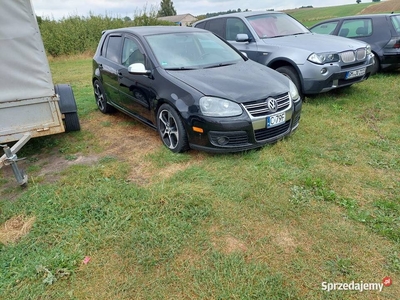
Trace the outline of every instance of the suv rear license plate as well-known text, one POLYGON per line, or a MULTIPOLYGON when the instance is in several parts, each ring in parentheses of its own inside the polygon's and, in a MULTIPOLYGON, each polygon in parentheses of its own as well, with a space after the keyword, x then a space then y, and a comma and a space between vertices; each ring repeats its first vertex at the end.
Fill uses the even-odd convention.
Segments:
POLYGON ((366 69, 367 68, 364 68, 360 69, 347 72, 345 78, 345 79, 349 79, 362 76, 365 75, 366 69))
POLYGON ((275 127, 276 126, 280 125, 286 121, 285 117, 285 113, 281 113, 277 114, 267 117, 267 128, 275 127))

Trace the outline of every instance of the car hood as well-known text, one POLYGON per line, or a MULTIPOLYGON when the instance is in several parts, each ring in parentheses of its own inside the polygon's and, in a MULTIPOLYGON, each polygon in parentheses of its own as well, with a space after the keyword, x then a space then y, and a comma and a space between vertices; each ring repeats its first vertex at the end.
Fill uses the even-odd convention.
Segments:
POLYGON ((165 71, 175 78, 197 90, 206 96, 210 96, 223 98, 233 100, 239 103, 261 99, 273 95, 277 95, 289 92, 289 83, 288 79, 279 73, 267 67, 249 60, 231 65, 204 69, 171 71, 169 70, 165 71))
POLYGON ((273 38, 265 39, 261 39, 265 44, 277 46, 295 48, 300 49, 307 50, 311 53, 316 52, 314 53, 331 52, 342 52, 348 50, 353 50, 367 46, 364 42, 347 38, 336 36, 311 33, 305 33, 307 34, 302 34, 273 38))

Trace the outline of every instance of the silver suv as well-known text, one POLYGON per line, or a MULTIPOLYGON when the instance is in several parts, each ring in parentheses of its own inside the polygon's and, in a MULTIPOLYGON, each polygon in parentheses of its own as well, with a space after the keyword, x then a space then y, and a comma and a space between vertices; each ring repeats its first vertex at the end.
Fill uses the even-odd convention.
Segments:
POLYGON ((369 45, 363 42, 340 37, 314 34, 292 17, 282 12, 242 12, 205 19, 195 23, 194 27, 202 28, 211 31, 227 40, 238 49, 243 52, 251 59, 278 71, 291 79, 303 95, 315 94, 350 85, 367 79, 371 72, 374 61, 374 56, 369 45))

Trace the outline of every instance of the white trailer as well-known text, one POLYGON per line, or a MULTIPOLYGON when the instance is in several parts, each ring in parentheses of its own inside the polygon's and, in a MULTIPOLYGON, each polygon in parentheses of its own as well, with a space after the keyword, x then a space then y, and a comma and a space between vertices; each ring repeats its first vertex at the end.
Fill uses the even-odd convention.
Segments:
POLYGON ((55 134, 64 132, 80 130, 80 125, 77 112, 77 108, 72 89, 68 84, 59 84, 54 86, 46 54, 34 11, 30 0, 1 0, 0 5, 0 144, 5 153, 0 158, 0 168, 10 164, 18 182, 21 186, 27 183, 27 176, 17 168, 17 158, 16 154, 31 138, 55 134), (11 147, 7 146, 11 141, 15 145, 11 147))

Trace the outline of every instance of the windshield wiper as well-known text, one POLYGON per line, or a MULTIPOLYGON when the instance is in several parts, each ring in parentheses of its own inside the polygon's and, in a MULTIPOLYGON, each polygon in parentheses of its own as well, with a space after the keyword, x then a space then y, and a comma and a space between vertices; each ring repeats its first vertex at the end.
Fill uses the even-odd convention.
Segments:
POLYGON ((165 68, 165 70, 177 71, 190 70, 195 70, 199 68, 195 68, 181 67, 175 67, 173 68, 165 68))
POLYGON ((203 69, 215 68, 220 67, 232 65, 235 63, 218 63, 220 64, 216 64, 205 67, 203 69))

